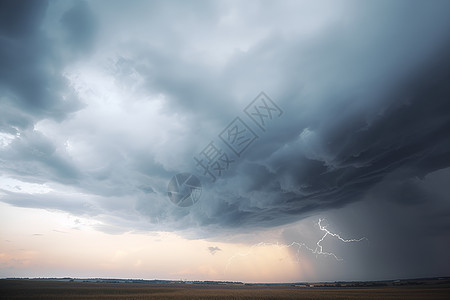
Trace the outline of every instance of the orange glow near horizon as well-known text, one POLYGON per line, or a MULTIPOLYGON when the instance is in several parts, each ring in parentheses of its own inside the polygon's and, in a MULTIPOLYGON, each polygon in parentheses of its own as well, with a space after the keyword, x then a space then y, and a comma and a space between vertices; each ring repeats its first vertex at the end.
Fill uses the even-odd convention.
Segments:
POLYGON ((26 208, 20 208, 0 203, 1 231, 2 240, 0 248, 0 277, 35 277, 128 278, 186 280, 219 280, 253 282, 293 282, 302 280, 303 274, 311 274, 312 270, 307 259, 301 258, 299 263, 295 254, 289 249, 275 245, 252 247, 246 244, 236 243, 211 242, 203 239, 189 240, 174 233, 163 232, 108 234, 93 229, 87 224, 90 220, 73 216, 60 212, 26 208), (216 247, 221 248, 213 254, 209 252, 208 247, 216 247))

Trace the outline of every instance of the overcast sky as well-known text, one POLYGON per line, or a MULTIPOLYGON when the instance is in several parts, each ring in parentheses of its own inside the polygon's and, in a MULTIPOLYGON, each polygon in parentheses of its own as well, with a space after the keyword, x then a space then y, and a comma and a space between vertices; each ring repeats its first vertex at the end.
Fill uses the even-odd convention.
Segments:
POLYGON ((365 280, 449 275, 450 219, 450 1, 340 1, 1 1, 0 12, 0 276, 69 276, 258 281, 365 280), (170 180, 178 173, 194 174, 202 185, 201 197, 191 206, 184 207, 174 204, 167 195, 170 180), (329 233, 320 245, 316 244, 327 232, 339 234, 344 241, 329 233))

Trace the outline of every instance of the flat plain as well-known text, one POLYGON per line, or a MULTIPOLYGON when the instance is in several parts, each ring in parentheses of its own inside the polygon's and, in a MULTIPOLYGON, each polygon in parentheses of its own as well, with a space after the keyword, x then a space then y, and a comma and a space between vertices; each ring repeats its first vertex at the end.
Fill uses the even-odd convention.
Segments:
POLYGON ((366 287, 300 287, 292 285, 243 285, 231 284, 227 285, 219 284, 155 283, 121 283, 87 282, 39 281, 34 280, 0 280, 0 299, 138 299, 309 299, 313 300, 326 299, 381 299, 385 300, 396 299, 450 299, 450 283, 417 285, 366 287))

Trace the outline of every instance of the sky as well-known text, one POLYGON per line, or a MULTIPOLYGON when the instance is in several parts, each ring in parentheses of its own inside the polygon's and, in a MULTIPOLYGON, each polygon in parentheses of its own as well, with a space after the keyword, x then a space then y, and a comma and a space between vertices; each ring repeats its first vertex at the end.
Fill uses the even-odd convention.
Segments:
POLYGON ((445 0, 346 1, 9 1, 0 2, 0 277, 87 277, 278 282, 369 280, 449 276, 450 264, 450 37, 450 2, 445 0))

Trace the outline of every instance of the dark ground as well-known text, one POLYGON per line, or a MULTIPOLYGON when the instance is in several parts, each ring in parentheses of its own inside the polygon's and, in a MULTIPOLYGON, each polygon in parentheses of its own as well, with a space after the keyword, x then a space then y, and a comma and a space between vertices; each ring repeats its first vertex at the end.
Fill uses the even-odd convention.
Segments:
POLYGON ((35 280, 0 280, 0 299, 313 299, 381 299, 385 300, 396 299, 450 299, 450 282, 408 283, 396 286, 391 284, 386 286, 360 287, 300 287, 288 284, 284 285, 269 286, 265 285, 209 284, 163 283, 120 283, 88 282, 41 281, 35 280))

